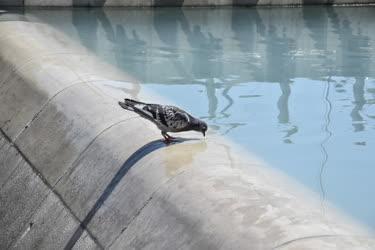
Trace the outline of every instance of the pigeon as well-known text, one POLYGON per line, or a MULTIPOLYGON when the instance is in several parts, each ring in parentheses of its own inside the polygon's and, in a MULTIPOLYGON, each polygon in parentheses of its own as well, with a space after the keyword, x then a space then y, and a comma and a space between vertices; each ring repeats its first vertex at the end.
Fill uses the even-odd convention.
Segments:
POLYGON ((161 131, 161 133, 167 143, 175 139, 177 139, 167 134, 167 132, 180 132, 194 130, 202 133, 204 137, 207 130, 207 125, 205 122, 198 119, 194 117, 185 111, 177 107, 169 105, 149 104, 134 100, 130 99, 125 99, 124 102, 118 102, 121 107, 134 112, 154 123, 161 131))

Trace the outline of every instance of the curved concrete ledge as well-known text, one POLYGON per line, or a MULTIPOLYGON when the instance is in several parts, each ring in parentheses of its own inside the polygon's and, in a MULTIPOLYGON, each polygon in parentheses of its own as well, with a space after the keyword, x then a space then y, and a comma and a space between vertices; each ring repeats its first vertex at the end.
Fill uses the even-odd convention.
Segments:
POLYGON ((226 140, 211 134, 208 140, 191 140, 167 146, 160 140, 160 133, 152 124, 118 107, 117 100, 124 97, 155 99, 155 96, 140 91, 140 85, 129 76, 99 61, 86 50, 75 44, 68 38, 44 24, 14 21, 0 23, 0 129, 0 248, 34 249, 94 249, 98 248, 119 249, 348 249, 374 249, 375 241, 366 230, 358 226, 328 206, 322 210, 321 205, 311 194, 291 182, 281 174, 269 169, 260 161, 237 148, 226 140), (112 81, 123 81, 125 93, 110 87, 112 81))

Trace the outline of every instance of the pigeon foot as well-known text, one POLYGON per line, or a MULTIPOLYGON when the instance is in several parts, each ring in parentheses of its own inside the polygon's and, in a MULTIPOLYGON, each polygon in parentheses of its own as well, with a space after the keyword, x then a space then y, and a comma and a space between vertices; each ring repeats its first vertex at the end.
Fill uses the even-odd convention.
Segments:
POLYGON ((161 132, 161 133, 164 138, 166 143, 168 144, 177 139, 178 138, 173 137, 169 135, 165 132, 161 132))

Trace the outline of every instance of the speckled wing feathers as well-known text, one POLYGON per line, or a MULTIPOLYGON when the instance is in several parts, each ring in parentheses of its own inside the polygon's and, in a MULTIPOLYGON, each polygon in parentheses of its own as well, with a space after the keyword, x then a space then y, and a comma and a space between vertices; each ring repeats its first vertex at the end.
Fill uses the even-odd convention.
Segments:
POLYGON ((142 109, 152 115, 154 121, 162 131, 169 132, 177 132, 182 131, 188 127, 190 119, 188 114, 174 106, 166 106, 155 104, 147 104, 142 109))
POLYGON ((186 129, 189 125, 190 119, 189 115, 185 112, 173 106, 163 106, 163 113, 165 117, 165 121, 166 121, 168 127, 174 130, 179 131, 186 129))

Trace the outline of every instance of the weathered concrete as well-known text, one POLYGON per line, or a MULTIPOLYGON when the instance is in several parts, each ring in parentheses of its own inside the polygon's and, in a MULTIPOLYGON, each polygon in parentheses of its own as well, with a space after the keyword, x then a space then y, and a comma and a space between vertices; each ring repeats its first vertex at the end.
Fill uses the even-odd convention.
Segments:
MULTIPOLYGON (((0 135, 3 145, 0 152, 5 154, 0 156, 0 170, 2 178, 0 184, 0 199, 1 203, 0 210, 0 223, 1 227, 0 238, 0 249, 6 249, 12 248, 19 249, 51 249, 51 245, 55 248, 63 248, 74 231, 79 225, 79 221, 74 217, 51 190, 36 173, 30 165, 20 154, 13 144, 8 141, 3 134, 0 135)), ((85 231, 85 238, 82 237, 82 246, 88 248, 97 248, 96 244, 90 239, 85 231)))
POLYGON ((282 175, 269 169, 255 157, 242 152, 234 145, 211 133, 208 140, 191 140, 168 146, 160 141, 160 132, 150 123, 133 114, 122 110, 116 103, 122 97, 157 99, 154 95, 142 92, 136 80, 99 61, 86 50, 75 44, 68 38, 44 24, 12 21, 0 23, 0 206, 0 248, 27 248, 50 249, 63 248, 90 249, 97 248, 120 249, 292 249, 373 249, 375 245, 372 235, 328 206, 323 209, 311 194, 282 175), (121 81, 128 87, 124 93, 107 86, 110 81, 121 81))
POLYGON ((81 7, 97 7, 106 6, 139 7, 162 6, 254 6, 258 5, 260 6, 283 5, 304 5, 327 4, 331 5, 333 4, 337 5, 346 4, 370 4, 375 3, 375 0, 57 0, 26 0, 22 1, 16 0, 0 0, 0 6, 62 6, 66 7, 70 6, 81 7))

